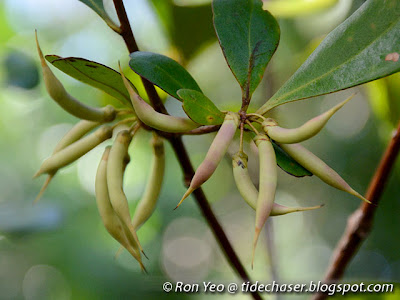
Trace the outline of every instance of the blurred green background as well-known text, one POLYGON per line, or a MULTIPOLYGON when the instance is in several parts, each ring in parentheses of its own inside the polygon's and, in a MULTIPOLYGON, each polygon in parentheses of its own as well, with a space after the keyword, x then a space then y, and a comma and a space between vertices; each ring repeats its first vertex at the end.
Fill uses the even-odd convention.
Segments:
MULTIPOLYGON (((207 282, 226 283, 237 280, 191 196, 177 211, 173 209, 183 193, 182 175, 171 148, 167 146, 167 172, 157 210, 138 234, 150 260, 144 262, 150 275, 143 275, 135 261, 125 252, 116 260, 114 256, 119 246, 106 232, 98 215, 94 195, 94 177, 98 162, 107 142, 59 173, 37 205, 31 205, 45 178, 31 179, 45 157, 50 155, 56 143, 77 121, 59 108, 45 92, 34 41, 34 30, 37 29, 43 53, 81 57, 108 65, 116 69, 119 60, 126 67, 129 58, 124 43, 94 12, 77 0, 1 0, 0 6, 0 299, 184 299, 232 298, 227 294, 165 294, 161 288, 164 281, 207 282)), ((347 218, 359 205, 359 200, 324 184, 317 178, 294 178, 279 170, 279 183, 276 201, 281 204, 307 206, 326 204, 322 209, 275 218, 269 222, 275 241, 272 246, 273 265, 267 250, 266 229, 257 249, 254 271, 250 269, 254 213, 240 197, 233 183, 230 159, 226 157, 204 189, 215 212, 252 279, 267 283, 273 281, 306 283, 321 280, 334 247, 345 227, 347 218)), ((400 115, 400 75, 393 76, 343 92, 285 105, 274 110, 272 114, 283 126, 294 127, 331 107, 354 92, 359 92, 355 98, 335 115, 320 134, 304 144, 336 170, 359 192, 364 193, 400 115)), ((130 0, 125 3, 139 46, 143 50, 156 52, 171 56, 185 65, 205 92, 221 110, 239 110, 241 97, 239 86, 227 66, 213 32, 209 1, 130 0)), ((309 55, 327 33, 339 24, 364 2, 360 0, 331 1, 327 8, 310 13, 299 12, 293 16, 280 14, 281 40, 278 50, 267 69, 264 80, 254 96, 250 110, 254 110, 266 101, 309 55)), ((344 282, 400 282, 400 188, 400 164, 398 160, 388 184, 377 213, 372 233, 350 265, 345 276, 344 282)), ((151 151, 149 145, 151 134, 142 133, 135 140, 130 150, 132 161, 127 170, 125 189, 133 210, 142 193, 149 170, 151 151)), ((52 68, 69 92, 86 103, 101 105, 113 101, 110 97, 67 76, 52 68)), ((213 137, 213 134, 199 137, 185 137, 184 141, 196 167, 201 162, 213 137)), ((178 101, 168 98, 165 103, 169 111, 176 115, 184 115, 178 101)), ((256 176, 257 170, 254 154, 249 150, 251 172, 256 176)), ((398 299, 399 295, 372 295, 370 299, 398 299)), ((309 295, 283 295, 281 299, 308 299, 309 295)), ((108 13, 115 19, 111 1, 104 1, 108 13)), ((235 299, 249 299, 249 295, 237 294, 235 299)), ((360 294, 348 299, 366 299, 366 295, 360 294)), ((128 76, 135 82, 135 75, 131 71, 128 76)))

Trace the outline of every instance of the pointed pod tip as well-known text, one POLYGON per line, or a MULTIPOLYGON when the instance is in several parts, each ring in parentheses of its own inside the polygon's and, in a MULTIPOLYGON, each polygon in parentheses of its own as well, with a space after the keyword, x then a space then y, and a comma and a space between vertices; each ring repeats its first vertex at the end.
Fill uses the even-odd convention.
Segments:
POLYGON ((194 190, 192 187, 189 187, 188 190, 187 190, 178 204, 175 208, 174 210, 176 210, 182 203, 194 190))
POLYGON ((122 77, 125 78, 121 65, 119 60, 118 63, 118 64, 120 72, 122 77))
POLYGON ((348 102, 352 99, 354 98, 357 93, 354 93, 351 95, 346 99, 340 103, 336 105, 336 106, 332 108, 332 111, 335 112, 339 110, 341 108, 348 102))
POLYGON ((321 208, 325 206, 325 204, 320 204, 320 205, 310 207, 306 207, 302 209, 304 210, 315 210, 321 208))
POLYGON ((251 268, 253 269, 254 262, 255 256, 255 252, 257 244, 261 230, 261 228, 257 228, 256 226, 255 231, 255 233, 253 242, 252 257, 251 268))
POLYGON ((122 253, 124 248, 125 247, 121 246, 120 247, 115 254, 114 257, 115 260, 119 258, 119 257, 122 253))
POLYGON ((41 174, 42 176, 42 173, 40 169, 39 171, 38 171, 33 175, 32 179, 34 179, 40 176, 41 174))
POLYGON ((147 275, 148 275, 148 272, 143 263, 139 262, 141 270, 147 275))
POLYGON ((34 198, 33 205, 34 205, 38 202, 44 193, 54 176, 55 174, 54 172, 53 174, 49 174, 41 189, 35 199, 34 198))
POLYGON ((149 259, 147 255, 146 255, 143 249, 141 251, 144 256, 148 261, 149 259))
POLYGON ((35 38, 37 49, 39 56, 42 68, 43 67, 47 67, 47 65, 42 51, 39 43, 38 38, 37 30, 35 30, 35 38))
POLYGON ((354 190, 351 190, 350 194, 351 194, 364 201, 370 204, 374 204, 373 203, 354 190))

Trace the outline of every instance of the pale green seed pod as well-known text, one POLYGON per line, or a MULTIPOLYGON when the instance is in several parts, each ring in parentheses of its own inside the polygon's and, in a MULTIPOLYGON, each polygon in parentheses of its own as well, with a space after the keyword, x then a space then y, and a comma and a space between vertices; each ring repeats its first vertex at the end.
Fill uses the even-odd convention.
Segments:
POLYGON ((63 167, 73 162, 84 155, 97 146, 106 140, 112 137, 112 128, 109 126, 103 126, 97 130, 93 133, 77 141, 63 149, 59 151, 44 161, 39 170, 34 176, 34 178, 44 173, 53 173, 63 167))
MULTIPOLYGON (((60 140, 56 146, 53 151, 53 155, 68 146, 75 142, 81 138, 89 132, 101 124, 102 123, 83 120, 81 120, 60 140)), ((36 204, 45 191, 56 174, 57 170, 48 174, 46 180, 34 201, 36 204)))
POLYGON ((270 216, 279 216, 287 214, 296 212, 300 212, 318 209, 324 206, 324 204, 319 205, 311 207, 289 207, 277 204, 275 202, 272 210, 270 216))
MULTIPOLYGON (((240 194, 249 206, 255 210, 256 210, 257 204, 258 195, 259 195, 258 191, 251 180, 247 167, 248 158, 246 154, 242 152, 238 152, 233 155, 232 159, 233 173, 236 185, 240 194)), ((277 216, 284 215, 289 213, 305 211, 317 209, 322 207, 323 205, 316 206, 310 207, 289 207, 281 205, 274 203, 271 211, 270 216, 277 216)))
POLYGON ((290 129, 279 127, 275 121, 271 119, 266 119, 263 123, 263 128, 265 132, 270 138, 279 143, 283 143, 287 144, 296 143, 306 140, 314 136, 321 131, 330 118, 342 107, 355 96, 352 95, 344 101, 322 114, 308 121, 298 128, 290 129))
POLYGON ((131 223, 131 218, 127 199, 123 189, 123 180, 126 163, 126 158, 128 155, 128 148, 131 141, 132 137, 128 130, 122 130, 117 136, 111 148, 107 165, 107 184, 111 203, 114 210, 118 216, 123 226, 127 236, 131 235, 134 239, 142 253, 143 250, 139 242, 136 232, 131 223))
POLYGON ((180 205, 194 190, 198 188, 206 181, 210 178, 218 166, 225 154, 234 136, 236 131, 239 124, 239 118, 238 114, 232 112, 228 112, 225 117, 224 121, 220 128, 209 149, 204 160, 197 169, 191 181, 190 185, 188 189, 175 209, 180 206, 180 205))
POLYGON ((36 38, 37 48, 39 55, 41 63, 43 74, 44 82, 48 93, 53 100, 66 111, 72 115, 82 119, 100 122, 108 122, 113 120, 116 116, 116 112, 114 108, 110 105, 103 108, 94 108, 86 105, 81 102, 69 94, 65 89, 60 81, 56 77, 47 64, 40 48, 36 33, 36 38))
POLYGON ((198 127, 200 125, 187 118, 177 117, 164 114, 158 112, 154 110, 152 106, 145 102, 133 89, 126 78, 121 69, 121 75, 126 88, 129 92, 132 104, 134 108, 136 114, 139 119, 148 126, 161 131, 173 133, 186 132, 198 127))
POLYGON ((232 156, 232 166, 235 183, 241 196, 245 200, 248 205, 254 209, 256 209, 258 195, 258 191, 251 180, 248 171, 248 156, 243 152, 238 152, 232 156))
POLYGON ((57 144, 53 151, 53 155, 54 154, 82 138, 84 136, 92 130, 101 125, 103 123, 84 120, 80 120, 78 123, 69 130, 57 144))
POLYGON ((95 182, 95 190, 97 206, 103 223, 106 229, 112 237, 120 243, 123 247, 127 249, 130 254, 138 261, 142 270, 146 271, 141 259, 140 252, 135 242, 133 245, 129 241, 126 235, 120 220, 113 208, 110 201, 107 182, 107 164, 110 150, 111 146, 107 146, 105 150, 97 170, 95 182))
POLYGON ((276 187, 277 187, 277 172, 275 152, 270 139, 265 135, 258 135, 254 138, 259 151, 259 163, 260 167, 259 174, 259 192, 257 202, 255 224, 255 234, 253 244, 252 266, 253 266, 256 246, 258 241, 259 235, 265 223, 271 212, 274 203, 276 187))
POLYGON ((349 186, 341 176, 320 159, 315 155, 299 144, 280 144, 281 148, 291 156, 295 160, 305 168, 318 177, 323 181, 329 185, 346 192, 357 197, 362 200, 371 203, 357 192, 349 186))
POLYGON ((164 175, 165 167, 165 153, 163 141, 160 137, 154 134, 152 141, 153 157, 150 174, 143 196, 136 208, 136 210, 132 220, 132 224, 135 230, 137 230, 149 219, 153 212, 160 194, 161 189, 164 175))

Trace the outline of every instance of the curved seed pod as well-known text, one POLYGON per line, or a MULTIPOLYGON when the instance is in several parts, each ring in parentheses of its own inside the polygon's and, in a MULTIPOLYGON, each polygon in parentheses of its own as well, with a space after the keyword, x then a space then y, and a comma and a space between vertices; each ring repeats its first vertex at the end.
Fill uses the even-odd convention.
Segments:
POLYGON ((286 144, 297 143, 308 139, 316 135, 325 125, 328 121, 334 114, 336 112, 355 96, 353 95, 348 98, 334 107, 322 114, 308 121, 298 128, 290 129, 279 127, 272 119, 268 119, 263 122, 263 128, 266 134, 273 140, 277 142, 286 144))
MULTIPOLYGON (((247 155, 242 152, 237 152, 232 158, 233 173, 236 185, 240 194, 250 207, 256 210, 257 205, 258 191, 251 180, 248 172, 247 165, 247 155)), ((270 216, 277 216, 284 215, 289 213, 305 211, 312 210, 320 208, 325 205, 321 205, 310 207, 289 207, 281 205, 274 203, 271 211, 270 216)))
POLYGON ((259 162, 260 166, 259 185, 259 192, 257 202, 255 224, 255 234, 253 244, 252 267, 254 262, 255 250, 261 230, 270 214, 274 203, 276 187, 277 185, 277 171, 275 153, 274 149, 270 140, 266 135, 258 135, 254 138, 259 151, 259 162))
POLYGON ((197 169, 191 181, 190 185, 188 189, 178 204, 175 209, 180 206, 180 205, 193 191, 199 187, 212 176, 217 167, 224 156, 233 138, 238 126, 239 122, 239 117, 236 113, 228 112, 225 117, 224 121, 220 128, 209 149, 204 160, 197 169))
POLYGON ((177 117, 164 114, 158 112, 154 110, 152 106, 147 103, 134 91, 132 87, 129 83, 121 70, 121 75, 126 88, 130 95, 131 101, 137 116, 142 122, 151 127, 158 130, 171 133, 184 132, 189 131, 198 127, 200 125, 187 118, 177 117))
POLYGON ((141 251, 144 252, 139 242, 136 232, 131 223, 131 219, 128 202, 125 194, 123 190, 123 178, 126 165, 129 145, 132 139, 132 137, 128 130, 122 130, 118 135, 111 148, 107 165, 107 184, 111 203, 114 210, 119 218, 127 236, 131 235, 134 239, 141 251))
POLYGON ((120 220, 113 208, 110 201, 107 183, 107 164, 110 150, 111 146, 107 146, 105 150, 97 170, 95 182, 95 190, 97 206, 103 223, 106 229, 112 237, 120 243, 123 247, 127 249, 130 254, 138 261, 142 270, 146 271, 141 259, 140 252, 136 246, 136 248, 131 245, 124 231, 120 220))
POLYGON ((296 212, 300 212, 307 211, 311 210, 318 209, 324 206, 324 204, 319 205, 311 207, 289 207, 277 204, 275 202, 272 210, 270 216, 278 216, 296 212))
POLYGON ((58 143, 55 148, 54 147, 53 154, 54 154, 82 138, 84 136, 89 132, 97 127, 101 125, 101 123, 100 122, 96 122, 85 120, 80 120, 79 122, 68 131, 58 143))
POLYGON ((287 152, 290 156, 305 168, 321 179, 323 181, 329 185, 353 195, 366 202, 371 203, 348 185, 341 176, 315 155, 299 144, 280 144, 283 150, 287 152))
POLYGON ((65 89, 60 81, 56 77, 48 66, 39 45, 37 35, 36 33, 36 40, 38 53, 40 58, 44 81, 47 91, 51 98, 66 111, 71 114, 81 119, 92 120, 90 121, 107 122, 112 121, 116 115, 116 111, 110 104, 103 108, 94 108, 86 105, 81 102, 69 94, 65 89))
POLYGON ((44 173, 48 173, 50 174, 69 164, 73 162, 106 140, 112 137, 112 128, 109 126, 103 126, 97 130, 93 133, 81 139, 61 150, 45 160, 41 166, 39 170, 34 176, 34 178, 44 173))
POLYGON ((165 157, 163 140, 155 134, 154 134, 152 142, 153 150, 153 159, 150 174, 143 196, 138 205, 132 220, 132 224, 136 231, 143 224, 147 221, 152 214, 154 210, 161 190, 165 167, 165 157))
POLYGON ((244 152, 240 152, 240 151, 232 156, 232 163, 234 179, 239 192, 242 197, 248 204, 248 205, 254 209, 256 209, 258 195, 258 191, 251 180, 249 175, 247 166, 248 164, 248 157, 244 152))
MULTIPOLYGON (((81 138, 90 131, 100 125, 102 123, 83 120, 81 120, 60 140, 53 151, 53 155, 81 138)), ((35 205, 41 197, 56 174, 57 171, 53 171, 47 176, 46 180, 34 201, 35 205)))

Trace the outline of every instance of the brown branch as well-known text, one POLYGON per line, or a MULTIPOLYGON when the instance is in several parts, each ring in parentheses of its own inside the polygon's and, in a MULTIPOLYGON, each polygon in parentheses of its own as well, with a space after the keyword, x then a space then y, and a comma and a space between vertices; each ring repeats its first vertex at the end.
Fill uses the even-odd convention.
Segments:
MULTIPOLYGON (((394 164, 400 150, 400 121, 398 126, 392 137, 390 142, 371 181, 365 197, 375 205, 371 205, 364 202, 348 219, 347 226, 333 253, 324 281, 328 283, 337 281, 342 277, 349 263, 357 252, 362 243, 368 236, 371 231, 374 217, 377 207, 394 164)), ((312 299, 317 300, 326 299, 329 295, 321 293, 315 295, 312 299)))
MULTIPOLYGON (((216 218, 212 210, 202 189, 198 187, 193 193, 195 199, 209 225, 211 228, 214 235, 225 255, 230 265, 244 281, 249 281, 249 278, 244 267, 243 266, 229 241, 223 229, 216 218)), ((186 183, 190 181, 194 174, 194 169, 180 135, 171 135, 168 139, 172 146, 183 171, 186 183)), ((138 47, 131 29, 124 5, 122 0, 113 0, 121 26, 121 37, 123 38, 130 53, 138 51, 138 47)), ((150 100, 155 110, 159 112, 167 114, 167 112, 154 87, 150 82, 143 78, 142 79, 143 83, 150 100)), ((254 299, 262 299, 259 294, 255 292, 252 295, 254 299)))

